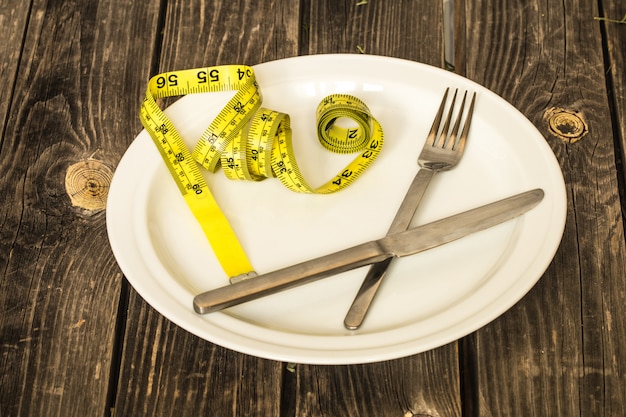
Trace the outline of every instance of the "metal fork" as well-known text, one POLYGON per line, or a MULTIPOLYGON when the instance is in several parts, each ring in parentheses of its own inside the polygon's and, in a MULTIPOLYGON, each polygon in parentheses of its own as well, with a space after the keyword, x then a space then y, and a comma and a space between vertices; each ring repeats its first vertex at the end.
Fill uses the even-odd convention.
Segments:
MULTIPOLYGON (((423 148, 418 158, 419 169, 390 227, 388 235, 406 230, 409 226, 416 210, 432 178, 436 172, 448 170, 457 165, 464 151, 472 118, 476 94, 474 93, 466 116, 462 132, 458 135, 467 96, 467 92, 465 92, 457 117, 451 131, 448 133, 452 117, 458 90, 455 90, 443 127, 439 134, 439 128, 442 120, 449 89, 447 88, 423 148)), ((390 258, 371 266, 344 320, 344 326, 351 331, 359 328, 384 277, 393 258, 390 258)))

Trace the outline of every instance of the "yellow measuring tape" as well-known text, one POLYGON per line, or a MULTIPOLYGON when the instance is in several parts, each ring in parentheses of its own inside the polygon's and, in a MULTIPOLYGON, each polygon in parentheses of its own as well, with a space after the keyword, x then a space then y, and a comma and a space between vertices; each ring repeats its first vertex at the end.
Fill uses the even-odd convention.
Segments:
POLYGON ((213 173, 221 166, 226 176, 231 179, 259 181, 271 177, 277 177, 287 188, 296 192, 326 194, 338 191, 355 181, 376 158, 382 149, 383 133, 381 126, 361 100, 348 94, 332 94, 322 100, 317 109, 317 135, 320 142, 329 151, 346 154, 359 152, 357 156, 343 169, 321 186, 313 187, 307 183, 299 169, 293 149, 289 115, 261 107, 262 97, 252 68, 244 65, 225 65, 161 73, 151 78, 140 111, 141 122, 152 138, 185 200, 204 232, 225 273, 231 278, 254 275, 254 270, 227 219, 215 200, 200 171, 201 166, 213 173), (219 92, 236 91, 234 95, 201 135, 192 153, 188 149, 179 133, 157 103, 156 99, 205 92, 219 92), (341 119, 351 119, 351 127, 342 127, 336 122, 341 119))

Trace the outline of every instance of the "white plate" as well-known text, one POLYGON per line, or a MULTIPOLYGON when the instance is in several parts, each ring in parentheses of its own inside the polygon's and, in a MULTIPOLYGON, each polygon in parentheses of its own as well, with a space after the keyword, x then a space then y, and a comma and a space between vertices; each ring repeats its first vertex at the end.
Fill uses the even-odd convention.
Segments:
MULTIPOLYGON (((145 300, 168 319, 200 337, 233 350, 270 359, 301 363, 340 364, 373 362, 406 356, 434 348, 469 334, 502 314, 531 289, 550 263, 561 240, 567 211, 563 176, 551 150, 537 129, 516 109, 487 89, 462 77, 437 68, 405 60, 365 55, 318 55, 286 59, 257 65, 255 70, 264 98, 263 106, 291 114, 296 152, 305 177, 316 186, 337 172, 350 157, 331 155, 320 147, 315 137, 315 107, 324 96, 333 93, 351 93, 364 100, 384 128, 385 144, 380 157, 366 173, 350 187, 333 195, 303 195, 288 191, 275 178, 258 183, 228 181, 221 172, 204 176, 235 230, 258 273, 263 273, 384 235, 417 168, 416 159, 446 86, 477 91, 477 100, 470 138, 463 159, 454 170, 435 176, 413 221, 416 225, 537 187, 545 189, 545 200, 523 217, 430 251, 396 261, 362 328, 354 333, 343 329, 343 318, 367 270, 355 270, 209 315, 197 315, 192 308, 192 299, 197 293, 229 284, 146 131, 142 131, 128 149, 115 173, 108 197, 107 224, 112 251, 128 280, 145 300)), ((229 96, 222 93, 185 96, 165 111, 191 147, 229 96)))

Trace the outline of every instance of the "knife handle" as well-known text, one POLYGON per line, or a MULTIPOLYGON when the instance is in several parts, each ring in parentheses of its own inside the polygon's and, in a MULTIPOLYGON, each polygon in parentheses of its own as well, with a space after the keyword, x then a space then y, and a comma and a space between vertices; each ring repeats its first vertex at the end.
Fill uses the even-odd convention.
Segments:
POLYGON ((204 314, 216 311, 281 291, 366 265, 384 260, 393 256, 377 241, 371 241, 324 256, 307 261, 246 280, 205 292, 196 296, 193 301, 194 309, 198 314, 204 314))

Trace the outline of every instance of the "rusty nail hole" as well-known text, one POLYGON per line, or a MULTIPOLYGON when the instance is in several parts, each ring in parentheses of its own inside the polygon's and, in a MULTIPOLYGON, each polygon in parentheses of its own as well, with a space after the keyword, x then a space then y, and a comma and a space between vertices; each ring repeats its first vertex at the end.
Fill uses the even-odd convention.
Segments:
POLYGON ((564 141, 569 143, 573 143, 579 140, 588 133, 588 127, 581 113, 575 111, 558 108, 551 108, 545 112, 544 118, 548 123, 548 128, 552 134, 564 141))

